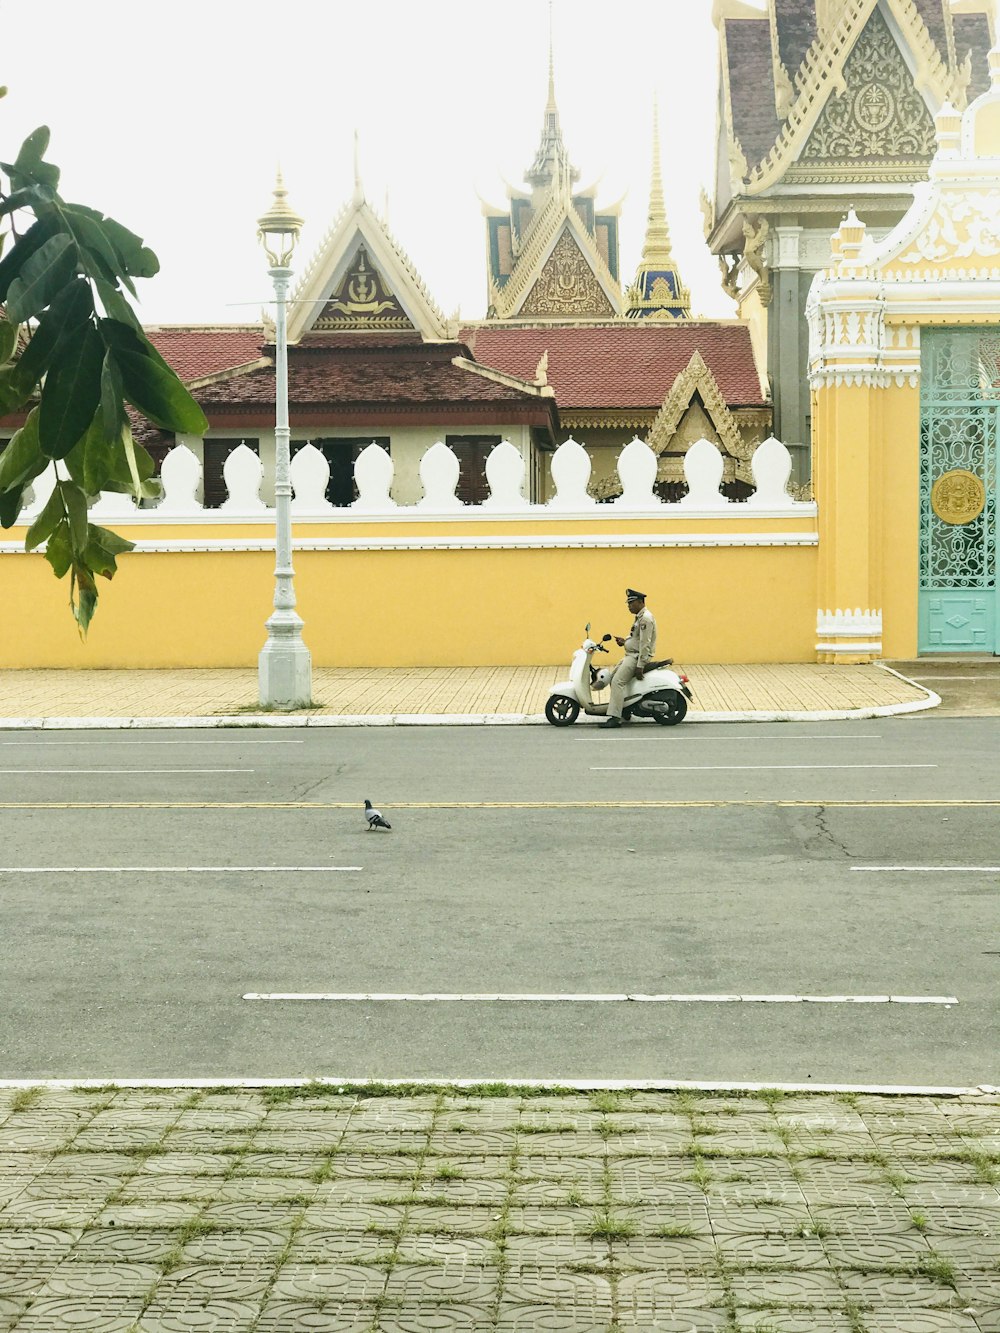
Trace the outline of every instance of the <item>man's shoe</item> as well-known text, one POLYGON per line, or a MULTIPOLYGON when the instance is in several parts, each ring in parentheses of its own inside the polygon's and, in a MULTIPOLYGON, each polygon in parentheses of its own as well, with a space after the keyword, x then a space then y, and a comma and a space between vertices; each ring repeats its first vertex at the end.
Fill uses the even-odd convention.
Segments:
POLYGON ((616 716, 612 716, 607 718, 603 725, 606 728, 620 728, 622 725, 622 720, 616 716))

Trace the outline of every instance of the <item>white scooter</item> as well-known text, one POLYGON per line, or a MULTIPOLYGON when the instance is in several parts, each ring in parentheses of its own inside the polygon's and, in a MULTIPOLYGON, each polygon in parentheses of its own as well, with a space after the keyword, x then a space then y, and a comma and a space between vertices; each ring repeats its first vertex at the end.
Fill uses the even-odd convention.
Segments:
MULTIPOLYGON (((593 691, 608 687, 613 670, 610 666, 598 669, 593 666, 591 659, 595 651, 608 652, 604 644, 612 639, 612 634, 605 634, 601 642, 592 641, 588 623, 583 643, 573 656, 570 667, 570 678, 553 685, 545 707, 546 721, 555 726, 566 726, 576 721, 581 711, 592 716, 606 716, 609 704, 594 702, 593 691)), ((687 676, 668 669, 672 664, 672 658, 648 663, 642 680, 632 681, 631 692, 626 697, 622 721, 637 717, 650 717, 661 725, 673 726, 683 721, 692 696, 687 676)))

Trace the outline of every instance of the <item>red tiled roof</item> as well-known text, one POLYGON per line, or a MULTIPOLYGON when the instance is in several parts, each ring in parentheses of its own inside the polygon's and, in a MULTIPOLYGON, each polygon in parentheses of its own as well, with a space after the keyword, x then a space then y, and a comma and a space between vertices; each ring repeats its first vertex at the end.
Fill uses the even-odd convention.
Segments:
POLYGON ((144 331, 159 353, 183 380, 187 381, 219 373, 253 362, 261 357, 265 339, 261 328, 232 327, 228 328, 188 327, 148 328, 144 331))
POLYGON ((673 324, 648 324, 638 321, 596 326, 525 326, 495 322, 467 328, 461 332, 478 362, 524 379, 533 381, 539 360, 548 352, 547 376, 561 411, 595 408, 659 408, 678 375, 686 368, 696 350, 700 352, 730 407, 764 405, 748 327, 734 322, 686 321, 673 324))
MULTIPOLYGON (((724 24, 733 130, 750 168, 761 162, 774 145, 783 124, 775 110, 770 24, 766 18, 756 19, 725 19, 724 24)), ((789 71, 792 78, 795 71, 789 71)))
MULTIPOLYGON (((402 348, 330 348, 319 344, 289 349, 288 380, 290 408, 373 406, 391 404, 420 406, 481 403, 537 403, 543 418, 548 416, 549 403, 528 390, 502 384, 452 364, 452 357, 467 355, 468 350, 462 343, 421 345, 402 348)), ((269 367, 215 382, 196 391, 196 397, 203 406, 247 406, 274 404, 275 372, 269 367)))

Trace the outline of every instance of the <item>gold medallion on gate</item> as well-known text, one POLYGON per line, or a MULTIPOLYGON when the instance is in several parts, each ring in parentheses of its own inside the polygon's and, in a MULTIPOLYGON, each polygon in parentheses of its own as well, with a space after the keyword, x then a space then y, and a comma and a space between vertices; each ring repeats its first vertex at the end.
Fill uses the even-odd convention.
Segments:
POLYGON ((933 485, 931 493, 931 505, 938 518, 951 525, 964 525, 972 522, 981 514, 985 506, 986 493, 983 481, 973 473, 966 470, 956 469, 943 474, 933 485))

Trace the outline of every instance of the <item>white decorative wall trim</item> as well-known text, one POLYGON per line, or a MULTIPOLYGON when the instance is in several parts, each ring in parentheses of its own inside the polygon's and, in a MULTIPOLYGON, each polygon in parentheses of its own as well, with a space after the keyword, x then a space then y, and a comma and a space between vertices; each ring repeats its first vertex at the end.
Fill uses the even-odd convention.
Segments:
MULTIPOLYGON (((702 532, 529 535, 499 535, 456 537, 434 535, 407 537, 330 537, 295 539, 294 552, 431 550, 577 549, 712 547, 813 547, 819 545, 817 532, 707 532, 702 532)), ((224 538, 174 538, 157 541, 137 541, 132 554, 186 554, 202 552, 274 552, 274 539, 224 538)), ((0 555, 35 554, 25 552, 22 542, 0 541, 0 555)))
POLYGON ((882 615, 881 610, 859 609, 852 610, 817 610, 817 634, 851 635, 857 636, 880 635, 882 630, 882 615))

